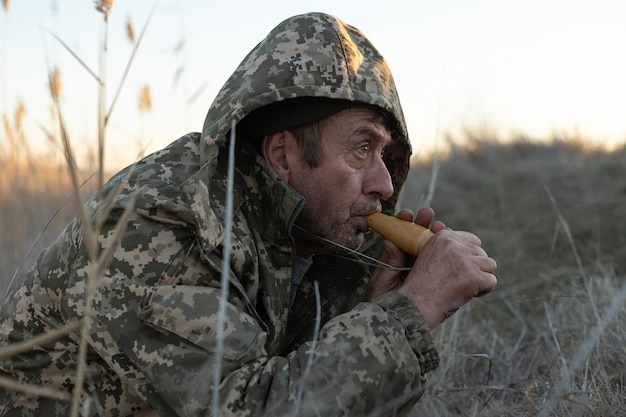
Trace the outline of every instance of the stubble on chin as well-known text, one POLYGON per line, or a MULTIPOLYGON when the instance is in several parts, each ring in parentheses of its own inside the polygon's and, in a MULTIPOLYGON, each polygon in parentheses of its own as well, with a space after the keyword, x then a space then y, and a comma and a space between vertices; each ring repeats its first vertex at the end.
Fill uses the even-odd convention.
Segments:
POLYGON ((308 241, 312 246, 316 247, 315 253, 320 254, 345 254, 355 250, 361 247, 365 240, 365 234, 356 230, 355 226, 351 225, 349 219, 341 222, 336 222, 322 226, 318 224, 314 226, 310 224, 306 228, 306 222, 300 225, 301 230, 295 232, 295 236, 297 240, 308 241))
POLYGON ((365 238, 364 234, 356 230, 357 229, 348 222, 350 221, 345 221, 329 229, 325 237, 335 243, 336 245, 328 244, 329 250, 335 253, 347 253, 353 250, 358 250, 364 242, 365 238))

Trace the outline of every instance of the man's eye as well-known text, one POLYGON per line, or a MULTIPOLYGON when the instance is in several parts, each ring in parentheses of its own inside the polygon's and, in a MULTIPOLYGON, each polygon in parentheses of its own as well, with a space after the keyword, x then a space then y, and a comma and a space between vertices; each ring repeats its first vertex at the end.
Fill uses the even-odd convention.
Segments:
POLYGON ((369 144, 365 144, 360 146, 356 149, 360 156, 366 157, 368 155, 370 148, 369 144))

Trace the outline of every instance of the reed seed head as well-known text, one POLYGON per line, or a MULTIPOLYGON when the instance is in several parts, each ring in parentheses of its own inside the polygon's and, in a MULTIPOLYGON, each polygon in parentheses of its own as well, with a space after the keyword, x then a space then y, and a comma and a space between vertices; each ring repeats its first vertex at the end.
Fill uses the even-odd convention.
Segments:
POLYGON ((127 36, 131 43, 135 43, 135 33, 134 26, 132 20, 132 19, 129 15, 126 25, 126 30, 127 36))
POLYGON ((59 69, 55 67, 53 71, 49 75, 49 87, 50 93, 53 99, 58 100, 60 97, 61 89, 62 91, 61 73, 59 69))
POLYGON ((115 0, 96 0, 95 2, 96 6, 96 10, 104 14, 105 21, 108 21, 108 15, 115 2, 115 0))
POLYGON ((19 98, 15 112, 14 118, 14 122, 15 128, 19 130, 22 126, 22 122, 26 113, 26 108, 23 101, 19 98))
POLYGON ((150 112, 152 109, 152 102, 151 91, 150 86, 146 84, 141 87, 139 98, 139 108, 141 112, 150 112))

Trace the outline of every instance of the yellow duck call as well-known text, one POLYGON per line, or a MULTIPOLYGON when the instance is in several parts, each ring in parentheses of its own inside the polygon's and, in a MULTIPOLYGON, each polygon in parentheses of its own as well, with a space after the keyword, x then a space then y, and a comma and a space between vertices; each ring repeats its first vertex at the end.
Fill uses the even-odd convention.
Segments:
POLYGON ((368 226, 377 233, 396 244, 399 248, 408 253, 416 256, 425 243, 433 236, 433 233, 428 229, 420 225, 378 212, 375 212, 366 216, 365 215, 368 226))

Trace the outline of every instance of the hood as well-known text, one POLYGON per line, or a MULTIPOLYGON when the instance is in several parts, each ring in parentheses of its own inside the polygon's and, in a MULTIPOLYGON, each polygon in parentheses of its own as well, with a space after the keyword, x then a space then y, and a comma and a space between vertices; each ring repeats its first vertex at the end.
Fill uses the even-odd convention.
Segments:
POLYGON ((244 59, 219 92, 209 109, 203 126, 202 137, 202 157, 211 172, 218 154, 228 139, 231 123, 238 123, 253 110, 287 99, 306 97, 322 97, 378 106, 392 114, 397 124, 395 139, 392 145, 386 150, 385 159, 393 180, 395 189, 394 196, 382 205, 385 212, 393 212, 399 191, 408 173, 411 150, 405 121, 393 78, 386 62, 369 40, 357 29, 332 16, 321 13, 309 13, 287 19, 274 28, 244 59))

